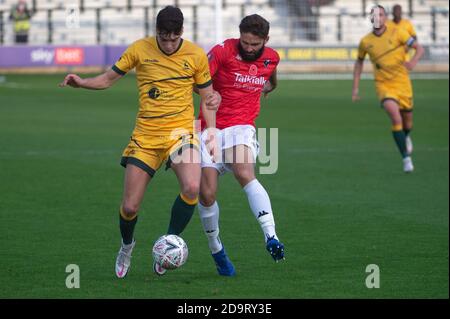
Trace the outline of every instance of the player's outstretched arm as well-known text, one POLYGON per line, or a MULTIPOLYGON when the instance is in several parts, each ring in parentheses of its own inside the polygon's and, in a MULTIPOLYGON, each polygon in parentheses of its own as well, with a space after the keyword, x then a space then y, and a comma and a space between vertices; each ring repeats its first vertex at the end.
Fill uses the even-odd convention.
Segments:
POLYGON ((415 54, 409 62, 405 62, 405 65, 408 70, 412 71, 415 67, 423 55, 425 51, 422 45, 415 41, 411 46, 412 48, 416 50, 415 54))
POLYGON ((117 80, 121 78, 121 75, 110 69, 104 73, 94 77, 90 78, 84 78, 84 79, 79 76, 75 74, 68 74, 64 79, 59 85, 61 87, 70 86, 74 88, 82 88, 94 90, 99 90, 106 89, 113 85, 117 80))
POLYGON ((363 68, 364 60, 358 59, 357 59, 354 66, 353 77, 352 99, 353 102, 357 101, 360 99, 359 92, 359 87, 361 75, 363 68))

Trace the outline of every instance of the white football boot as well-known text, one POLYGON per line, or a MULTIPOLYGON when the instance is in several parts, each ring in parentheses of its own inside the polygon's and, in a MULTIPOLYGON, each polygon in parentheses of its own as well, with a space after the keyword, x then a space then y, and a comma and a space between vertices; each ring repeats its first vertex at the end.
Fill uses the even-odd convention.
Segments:
POLYGON ((406 139, 406 146, 407 152, 410 156, 412 154, 413 150, 413 145, 412 140, 410 136, 407 136, 406 139))
POLYGON ((136 242, 134 239, 132 243, 128 245, 123 245, 123 241, 116 260, 115 270, 118 278, 124 278, 127 274, 129 270, 131 263, 131 254, 136 242))
POLYGON ((405 173, 410 173, 414 171, 414 168, 413 163, 411 157, 407 156, 409 157, 404 158, 403 161, 403 169, 405 173))

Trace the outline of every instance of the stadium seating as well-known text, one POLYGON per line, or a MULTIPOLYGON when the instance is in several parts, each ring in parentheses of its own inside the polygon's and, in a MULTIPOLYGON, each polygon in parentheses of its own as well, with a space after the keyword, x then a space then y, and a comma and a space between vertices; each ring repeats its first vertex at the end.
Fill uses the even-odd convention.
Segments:
MULTIPOLYGON (((47 10, 51 10, 53 30, 52 41, 56 44, 97 44, 96 17, 96 8, 101 9, 100 22, 101 26, 100 43, 107 44, 127 44, 145 35, 144 7, 149 6, 148 11, 150 34, 153 34, 155 17, 158 10, 166 5, 178 3, 183 10, 186 22, 185 38, 194 39, 194 5, 197 17, 196 29, 197 41, 206 46, 216 41, 214 27, 215 21, 213 0, 157 0, 156 11, 153 7, 154 0, 131 0, 131 10, 127 7, 129 0, 83 0, 84 10, 80 11, 79 20, 80 31, 74 32, 73 28, 68 27, 66 21, 66 5, 78 5, 80 0, 36 0, 37 11, 33 17, 30 38, 30 44, 46 44, 48 39, 48 15, 47 10)), ((311 41, 298 36, 299 32, 296 18, 283 0, 223 0, 225 5, 223 9, 223 38, 238 37, 238 25, 243 15, 254 13, 261 14, 271 22, 271 41, 272 45, 302 44, 337 45, 356 43, 370 28, 367 17, 363 13, 361 0, 336 0, 331 4, 312 11, 318 13, 317 24, 318 41, 311 41), (341 19, 340 29, 338 25, 338 15, 341 19)), ((408 17, 408 0, 381 0, 377 3, 384 4, 389 11, 396 2, 403 6, 406 17, 411 19, 415 26, 421 42, 426 44, 437 43, 448 44, 449 39, 448 22, 448 0, 413 0, 414 13, 412 17, 408 17), (432 10, 436 10, 436 38, 432 38, 433 30, 431 15, 432 10)), ((16 0, 0 0, 0 11, 3 15, 4 27, 4 44, 11 44, 13 39, 12 27, 8 19, 8 12, 16 0)), ((367 6, 372 5, 372 1, 367 0, 367 6)), ((32 1, 28 0, 29 6, 32 7, 32 1)))

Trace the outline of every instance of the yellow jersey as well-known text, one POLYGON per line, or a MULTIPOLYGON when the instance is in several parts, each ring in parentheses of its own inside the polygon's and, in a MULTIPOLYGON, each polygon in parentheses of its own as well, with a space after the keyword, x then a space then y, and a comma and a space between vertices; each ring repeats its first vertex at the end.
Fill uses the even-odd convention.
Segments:
MULTIPOLYGON (((409 20, 403 19, 398 23, 396 23, 392 20, 387 20, 386 25, 392 28, 397 28, 401 29, 405 31, 411 36, 417 39, 417 35, 413 25, 412 24, 409 20)), ((416 50, 405 47, 405 49, 407 52, 406 61, 410 61, 414 55, 416 50)))
POLYGON ((392 28, 397 28, 405 30, 411 37, 417 38, 417 34, 413 25, 410 21, 406 19, 402 19, 399 23, 395 23, 393 20, 389 20, 386 22, 386 26, 392 28))
POLYGON ((160 48, 155 37, 140 39, 129 46, 112 68, 116 72, 122 76, 134 68, 136 69, 136 76, 139 93, 139 106, 134 133, 155 136, 161 136, 168 135, 176 129, 187 129, 191 132, 194 119, 193 90, 194 84, 201 88, 207 87, 212 83, 206 54, 202 48, 186 40, 182 39, 177 51, 169 55, 165 54, 160 48))
POLYGON ((405 45, 410 46, 414 43, 415 39, 409 35, 406 31, 400 29, 387 26, 383 34, 379 35, 379 36, 372 32, 363 37, 359 44, 358 53, 358 59, 363 60, 367 53, 373 65, 375 80, 377 83, 382 82, 391 82, 410 83, 408 71, 404 64, 406 60, 406 53, 404 49, 405 45))

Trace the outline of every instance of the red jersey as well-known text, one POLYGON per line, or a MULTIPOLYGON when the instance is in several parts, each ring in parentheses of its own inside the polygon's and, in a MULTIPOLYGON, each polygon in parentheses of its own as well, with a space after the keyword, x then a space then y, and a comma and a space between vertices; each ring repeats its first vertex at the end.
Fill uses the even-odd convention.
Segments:
MULTIPOLYGON (((255 122, 260 110, 260 99, 262 90, 264 85, 269 79, 279 63, 280 59, 278 53, 269 47, 265 47, 264 51, 260 58, 254 61, 245 61, 240 57, 238 47, 239 39, 228 39, 221 44, 214 46, 208 54, 210 71, 213 82, 213 87, 223 98, 216 115, 216 128, 223 129, 231 126, 240 125, 251 125, 255 126, 255 122)), ((206 126, 201 109, 199 117, 201 121, 202 129, 206 126)))

